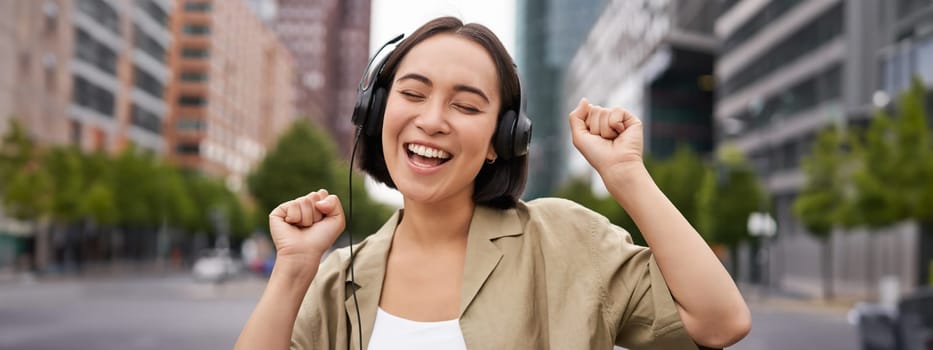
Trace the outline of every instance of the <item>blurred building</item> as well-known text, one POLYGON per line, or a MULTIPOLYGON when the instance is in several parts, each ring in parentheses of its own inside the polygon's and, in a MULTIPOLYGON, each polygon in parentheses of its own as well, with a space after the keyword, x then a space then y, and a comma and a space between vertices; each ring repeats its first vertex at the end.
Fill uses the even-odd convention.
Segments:
POLYGON ((882 47, 878 54, 881 62, 881 84, 880 89, 886 94, 878 96, 882 103, 885 96, 890 100, 909 86, 912 77, 919 77, 927 87, 933 87, 933 2, 916 0, 899 0, 886 2, 880 13, 882 17, 883 34, 882 47))
POLYGON ((327 130, 337 143, 341 151, 348 156, 355 132, 350 119, 356 100, 358 83, 369 57, 370 0, 249 0, 267 19, 279 37, 295 58, 295 84, 297 112, 301 118, 308 118, 327 130))
POLYGON ((170 103, 166 137, 170 160, 183 167, 226 178, 228 186, 235 190, 241 188, 246 175, 263 156, 279 135, 295 119, 293 78, 294 62, 292 56, 272 31, 265 26, 244 1, 175 0, 172 29, 177 44, 171 48, 169 58, 173 80, 165 94, 170 103))
MULTIPOLYGON (((118 152, 131 145, 143 152, 164 154, 163 123, 167 107, 164 99, 165 85, 169 79, 166 52, 173 42, 167 26, 172 3, 167 0, 37 0, 33 1, 0 1, 0 135, 6 133, 9 120, 16 119, 36 142, 43 146, 75 145, 84 150, 118 152)), ((49 245, 28 238, 29 225, 4 218, 0 207, 0 271, 11 264, 11 257, 36 251, 40 266, 49 258, 49 245)))
MULTIPOLYGON (((718 43, 713 32, 719 1, 639 1, 618 0, 609 2, 570 64, 563 86, 564 90, 560 110, 569 111, 575 108, 580 98, 585 97, 592 103, 608 107, 623 107, 642 119, 645 126, 645 152, 648 157, 663 158, 670 156, 679 144, 687 145, 702 154, 711 152, 713 144, 712 126, 714 77, 713 69, 718 43), (618 21, 624 17, 632 21, 618 21)), ((598 191, 602 186, 595 173, 573 147, 568 137, 563 137, 559 143, 572 154, 571 171, 575 176, 591 174, 598 191)), ((562 121, 563 134, 568 134, 566 121, 562 121)))
POLYGON ((568 137, 564 126, 567 122, 565 115, 569 110, 562 103, 562 86, 565 72, 574 54, 587 35, 605 5, 606 0, 588 0, 582 1, 560 0, 534 1, 530 0, 518 0, 517 5, 517 62, 527 100, 526 112, 534 122, 528 172, 535 175, 530 177, 526 190, 526 197, 533 198, 550 195, 561 183, 566 174, 565 160, 568 156, 562 140, 568 137))
MULTIPOLYGON (((781 288, 817 294, 821 284, 822 244, 810 236, 794 217, 792 206, 805 180, 800 161, 809 151, 817 133, 826 128, 868 124, 875 108, 886 106, 893 96, 906 87, 912 74, 924 75, 928 85, 933 74, 933 41, 930 37, 933 20, 933 4, 928 1, 902 0, 896 1, 874 0, 768 1, 746 0, 737 2, 716 21, 716 33, 723 42, 721 55, 716 65, 718 85, 715 119, 718 146, 737 147, 748 157, 763 180, 772 200, 771 207, 778 222, 778 235, 770 259, 773 263, 768 272, 781 288)), ((838 293, 857 295, 871 291, 881 276, 896 275, 905 291, 916 287, 918 229, 910 223, 887 229, 891 233, 879 234, 861 230, 833 234, 833 276, 838 293)))
POLYGON ((0 70, 0 118, 16 117, 39 142, 45 144, 76 144, 85 149, 115 151, 132 144, 144 150, 159 154, 163 153, 162 124, 166 108, 163 98, 165 81, 169 78, 165 52, 171 44, 171 36, 167 27, 167 15, 171 7, 170 0, 46 0, 42 1, 4 1, 0 6, 0 12, 4 18, 0 26, 0 70))

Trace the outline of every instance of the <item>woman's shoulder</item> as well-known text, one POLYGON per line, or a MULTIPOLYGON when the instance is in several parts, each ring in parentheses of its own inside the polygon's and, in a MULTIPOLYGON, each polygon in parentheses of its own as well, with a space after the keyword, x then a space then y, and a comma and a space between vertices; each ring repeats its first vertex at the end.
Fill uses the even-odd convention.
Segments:
POLYGON ((578 203, 567 199, 555 197, 544 197, 525 202, 519 202, 520 210, 524 211, 530 220, 536 220, 556 224, 602 223, 607 224, 610 222, 602 215, 578 203))
POLYGON ((554 239, 558 240, 573 239, 575 243, 604 245, 610 242, 626 245, 632 244, 630 234, 624 229, 614 224, 605 216, 582 205, 573 201, 561 198, 541 198, 526 202, 521 202, 519 210, 527 217, 526 229, 530 231, 538 231, 541 239, 554 239))

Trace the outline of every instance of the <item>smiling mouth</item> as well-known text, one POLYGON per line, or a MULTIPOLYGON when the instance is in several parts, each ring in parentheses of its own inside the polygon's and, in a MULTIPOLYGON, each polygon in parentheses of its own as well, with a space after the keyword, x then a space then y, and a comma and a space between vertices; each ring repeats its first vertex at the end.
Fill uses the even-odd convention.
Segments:
POLYGON ((452 155, 445 151, 422 145, 411 143, 405 144, 405 146, 408 157, 413 164, 419 167, 426 168, 436 167, 452 159, 452 155))

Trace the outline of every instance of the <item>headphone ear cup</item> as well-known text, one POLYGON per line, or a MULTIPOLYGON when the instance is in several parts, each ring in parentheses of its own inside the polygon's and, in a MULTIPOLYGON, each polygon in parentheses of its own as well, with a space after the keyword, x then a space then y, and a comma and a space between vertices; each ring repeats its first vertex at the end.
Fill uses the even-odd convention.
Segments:
POLYGON ((352 123, 357 127, 363 127, 366 125, 369 113, 369 108, 371 100, 371 94, 367 91, 362 91, 358 96, 356 104, 353 111, 352 118, 352 123))
POLYGON ((523 114, 520 114, 516 123, 513 133, 513 155, 516 157, 527 155, 531 139, 532 125, 530 118, 523 114))
POLYGON ((504 159, 508 159, 512 158, 513 152, 513 132, 516 120, 516 113, 512 110, 507 110, 502 116, 499 121, 494 138, 494 148, 498 156, 504 159))
POLYGON ((387 90, 383 87, 379 87, 375 89, 368 111, 367 122, 365 126, 365 133, 369 136, 376 136, 380 134, 382 127, 387 98, 387 90))

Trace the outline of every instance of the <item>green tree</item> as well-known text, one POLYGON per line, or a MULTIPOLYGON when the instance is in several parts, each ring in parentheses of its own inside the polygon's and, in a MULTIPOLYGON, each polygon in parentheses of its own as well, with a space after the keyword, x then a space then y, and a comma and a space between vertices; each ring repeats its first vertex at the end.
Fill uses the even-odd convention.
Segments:
MULTIPOLYGON (((911 87, 900 96, 896 105, 896 118, 892 118, 886 110, 878 110, 864 136, 864 140, 854 145, 859 156, 858 167, 854 175, 855 199, 852 212, 859 218, 856 222, 874 231, 905 220, 917 220, 921 226, 918 279, 922 283, 927 283, 929 264, 933 257, 933 224, 933 185, 929 179, 933 177, 933 152, 924 104, 925 90, 921 82, 915 78, 911 87)), ((868 266, 869 280, 873 279, 873 266, 868 266)))
POLYGON ((680 144, 672 157, 664 161, 660 161, 655 165, 650 167, 652 175, 659 187, 684 216, 693 224, 697 224, 697 199, 698 189, 702 186, 708 167, 699 156, 688 145, 680 144))
POLYGON ((7 133, 3 135, 2 141, 0 141, 0 191, 4 190, 4 184, 9 184, 16 173, 29 164, 29 163, 37 160, 37 149, 34 142, 16 119, 11 119, 9 123, 7 133))
POLYGON ((718 154, 718 170, 708 169, 703 177, 703 182, 696 197, 697 203, 696 226, 707 242, 721 244, 729 249, 730 255, 731 269, 734 277, 738 275, 738 265, 737 256, 739 244, 749 238, 747 230, 747 221, 751 213, 762 209, 765 195, 755 174, 746 162, 743 155, 737 150, 725 145, 718 154))
POLYGON ((30 221, 36 220, 47 211, 51 201, 49 189, 51 185, 50 175, 40 164, 40 153, 34 141, 22 127, 16 119, 11 119, 7 132, 0 143, 0 198, 7 214, 16 219, 30 221))
POLYGON ((304 121, 295 123, 279 140, 277 144, 267 155, 247 180, 250 192, 256 200, 261 211, 267 214, 280 204, 319 189, 324 188, 333 191, 336 184, 333 164, 335 160, 335 147, 325 134, 304 121))
POLYGON ((151 183, 154 179, 151 172, 151 168, 146 159, 138 155, 135 149, 131 147, 122 151, 113 162, 113 188, 117 189, 114 197, 119 219, 119 225, 126 230, 155 225, 157 221, 152 214, 153 210, 147 197, 150 193, 151 183))
POLYGON ((818 136, 811 153, 802 160, 803 171, 806 175, 806 182, 793 205, 794 213, 812 235, 822 243, 823 290, 825 299, 833 299, 832 257, 833 253, 831 244, 833 228, 843 225, 846 221, 845 217, 850 207, 845 188, 849 186, 848 170, 851 166, 852 161, 845 142, 845 136, 833 128, 823 130, 818 136))
MULTIPOLYGON (((248 178, 247 182, 250 192, 257 203, 257 210, 264 214, 262 218, 280 204, 319 189, 323 188, 339 196, 344 207, 345 212, 349 214, 348 179, 348 168, 345 162, 338 159, 333 141, 322 131, 303 121, 295 123, 280 139, 277 144, 248 178)), ((353 181, 353 217, 352 228, 355 234, 369 235, 379 228, 391 213, 389 209, 371 200, 365 190, 361 176, 356 175, 353 181)))
POLYGON ((72 147, 58 147, 50 150, 44 158, 42 166, 49 171, 52 180, 50 214, 52 221, 59 225, 66 226, 76 223, 80 218, 79 208, 84 199, 85 187, 83 172, 82 156, 78 150, 72 147))
MULTIPOLYGON (((353 173, 353 193, 353 213, 352 222, 348 222, 348 229, 352 229, 352 234, 356 237, 363 237, 377 231, 391 215, 392 211, 386 206, 378 203, 371 199, 366 191, 364 184, 364 178, 359 172, 353 173)), ((345 162, 341 161, 334 162, 335 185, 332 192, 340 197, 345 213, 349 214, 350 198, 347 194, 349 189, 349 167, 345 162)))

